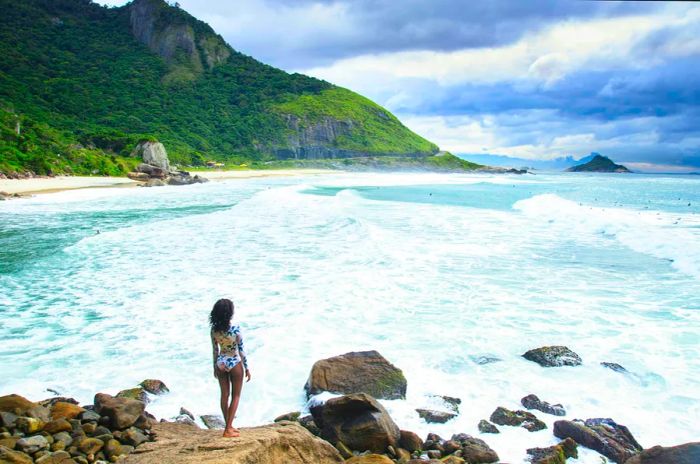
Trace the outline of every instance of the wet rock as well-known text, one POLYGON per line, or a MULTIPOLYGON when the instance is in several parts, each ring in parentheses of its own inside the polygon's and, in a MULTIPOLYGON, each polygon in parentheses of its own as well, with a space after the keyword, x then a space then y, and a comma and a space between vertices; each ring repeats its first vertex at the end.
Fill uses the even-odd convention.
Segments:
POLYGON ((152 428, 157 422, 154 416, 153 416, 145 410, 137 419, 133 426, 144 430, 148 430, 152 428))
POLYGON ((8 448, 4 446, 0 446, 0 463, 15 464, 33 464, 32 458, 27 454, 20 451, 15 451, 8 448))
POLYGON ((399 446, 404 449, 412 453, 423 449, 423 441, 416 433, 409 431, 404 430, 400 430, 399 446))
POLYGON ((700 442, 695 442, 671 447, 655 446, 643 451, 639 454, 628 459, 624 464, 696 464, 700 463, 700 442))
POLYGON ((66 432, 60 432, 53 435, 54 439, 54 445, 59 442, 62 443, 64 448, 68 447, 72 444, 73 440, 70 434, 66 432))
POLYGON ((394 461, 383 455, 379 454, 367 454, 369 455, 357 456, 353 457, 345 461, 346 464, 394 464, 394 461))
POLYGON ((459 406, 462 401, 460 398, 442 395, 433 395, 433 397, 437 398, 443 401, 451 411, 457 414, 459 413, 459 406))
POLYGON ((478 425, 478 430, 482 433, 487 433, 496 434, 500 433, 499 429, 496 426, 489 422, 485 420, 481 420, 478 425))
POLYGON ((294 411, 296 412, 290 412, 279 416, 275 418, 273 422, 278 422, 283 420, 292 421, 298 421, 300 416, 300 412, 298 411, 294 411))
POLYGON ((200 418, 208 429, 224 429, 226 424, 224 420, 221 416, 217 415, 201 415, 200 418))
POLYGON ((463 458, 455 456, 456 455, 451 455, 439 461, 443 464, 465 464, 466 462, 463 458))
POLYGON ((533 414, 522 410, 512 411, 502 407, 498 407, 492 414, 490 417, 490 421, 498 425, 521 426, 531 432, 542 430, 547 428, 546 424, 540 420, 533 414))
POLYGON ((316 436, 320 436, 321 431, 315 422, 312 415, 306 415, 308 416, 301 417, 298 421, 300 425, 301 425, 311 433, 316 436))
POLYGON ((439 450, 430 450, 426 451, 426 455, 427 455, 429 459, 433 459, 438 460, 442 457, 442 452, 439 450))
POLYGON ((136 387, 134 388, 128 389, 120 391, 116 396, 118 398, 127 398, 140 401, 147 405, 150 401, 148 395, 143 387, 136 387))
POLYGON ((498 454, 488 446, 485 441, 465 434, 456 434, 452 436, 452 440, 459 442, 462 447, 461 452, 461 457, 471 464, 478 464, 499 462, 498 454))
POLYGON ((55 420, 60 419, 74 419, 78 416, 85 411, 85 409, 76 404, 68 402, 60 401, 53 404, 51 408, 51 419, 55 420))
POLYGON ((181 415, 185 415, 192 419, 193 420, 195 420, 195 418, 193 414, 188 410, 183 407, 181 407, 179 413, 181 415))
POLYGON ((45 437, 41 435, 36 435, 34 436, 21 438, 16 444, 16 449, 30 455, 36 453, 37 451, 49 448, 49 443, 45 437))
POLYGON ((192 176, 186 172, 180 172, 177 174, 171 174, 167 181, 168 185, 188 185, 200 183, 205 183, 209 180, 198 175, 192 176))
POLYGON ((583 363, 582 361, 578 354, 577 354, 565 346, 546 346, 530 350, 522 355, 525 359, 535 362, 544 367, 577 366, 583 363))
POLYGON ((532 448, 527 450, 527 454, 530 455, 530 460, 532 464, 565 464, 567 458, 578 458, 577 443, 570 438, 568 438, 558 444, 547 448, 532 448))
POLYGON ((332 443, 342 440, 350 449, 361 451, 368 450, 378 453, 384 452, 389 445, 397 447, 400 436, 400 431, 385 409, 373 398, 364 392, 330 399, 325 403, 320 411, 316 409, 312 411, 315 422, 321 425, 321 437, 332 443))
POLYGON ((174 418, 174 422, 178 423, 185 424, 196 427, 198 427, 198 426, 195 420, 194 420, 189 416, 185 414, 181 414, 174 418))
POLYGON ((625 368, 619 364, 610 362, 601 362, 600 364, 604 367, 608 368, 616 372, 620 373, 624 373, 628 372, 626 368, 625 368))
POLYGON ((55 434, 61 432, 68 432, 72 430, 71 424, 65 419, 61 418, 61 419, 54 420, 48 423, 44 426, 43 430, 51 434, 55 434))
POLYGON ((126 398, 116 398, 104 393, 98 393, 94 398, 95 411, 102 416, 106 417, 107 421, 106 425, 112 429, 122 430, 131 426, 137 421, 144 411, 145 406, 143 402, 126 398))
POLYGON ((86 435, 90 435, 94 434, 97 428, 97 424, 94 422, 85 422, 87 423, 83 423, 81 427, 83 431, 86 435))
POLYGON ((169 390, 165 383, 160 380, 156 379, 146 379, 139 384, 145 391, 154 395, 161 395, 169 392, 169 390))
POLYGON ((458 416, 456 414, 448 412, 431 410, 427 409, 416 409, 420 417, 428 423, 444 423, 458 416))
POLYGON ((456 452, 461 449, 461 443, 455 440, 448 440, 443 443, 443 453, 446 455, 452 454, 456 452))
POLYGON ((521 403, 525 408, 538 410, 545 413, 557 416, 563 416, 567 414, 564 408, 561 404, 550 405, 548 402, 542 401, 534 394, 529 395, 521 399, 521 403))
POLYGON ((629 458, 642 451, 642 448, 633 436, 627 427, 618 424, 611 419, 593 419, 568 421, 562 420, 554 423, 554 435, 560 439, 571 438, 581 445, 596 451, 617 463, 623 463, 629 458))
POLYGON ((365 393, 380 399, 404 399, 407 385, 406 380, 401 370, 395 367, 376 351, 367 351, 363 352, 352 352, 342 355, 317 361, 313 366, 305 387, 308 397, 326 391, 342 394, 365 393))

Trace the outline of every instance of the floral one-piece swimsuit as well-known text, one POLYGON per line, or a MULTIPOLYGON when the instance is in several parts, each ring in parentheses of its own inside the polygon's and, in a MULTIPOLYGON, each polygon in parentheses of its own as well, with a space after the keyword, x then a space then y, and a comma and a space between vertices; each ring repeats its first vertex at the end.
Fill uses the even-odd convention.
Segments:
POLYGON ((243 341, 239 325, 237 324, 232 324, 229 330, 225 332, 213 332, 212 335, 214 339, 218 344, 220 348, 216 364, 222 370, 229 371, 239 364, 241 360, 246 371, 248 370, 247 358, 244 351, 243 341))

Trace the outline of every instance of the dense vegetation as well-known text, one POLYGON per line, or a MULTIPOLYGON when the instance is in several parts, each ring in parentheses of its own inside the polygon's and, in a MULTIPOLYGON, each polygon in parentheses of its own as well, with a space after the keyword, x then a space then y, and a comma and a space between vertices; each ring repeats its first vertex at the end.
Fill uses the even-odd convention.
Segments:
MULTIPOLYGON (((105 8, 86 0, 0 0, 0 46, 3 55, 0 65, 0 172, 30 170, 38 174, 68 172, 78 173, 124 174, 134 163, 127 157, 138 141, 145 138, 162 140, 175 163, 198 166, 212 160, 255 165, 275 160, 276 149, 289 146, 289 129, 284 116, 291 114, 301 118, 303 128, 323 117, 333 117, 352 122, 352 130, 333 142, 333 147, 375 155, 430 154, 438 148, 407 129, 389 112, 357 94, 316 79, 275 69, 227 47, 227 60, 212 68, 181 53, 165 60, 132 36, 129 7, 105 8)), ((158 3, 162 10, 155 27, 183 24, 197 35, 197 47, 222 41, 208 25, 159 0, 148 0, 158 3)))

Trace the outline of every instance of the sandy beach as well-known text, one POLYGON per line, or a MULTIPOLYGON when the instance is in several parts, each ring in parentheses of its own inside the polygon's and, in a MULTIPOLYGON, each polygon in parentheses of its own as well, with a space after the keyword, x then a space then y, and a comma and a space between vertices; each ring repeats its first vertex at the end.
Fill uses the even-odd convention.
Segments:
MULTIPOLYGON (((57 176, 55 177, 41 177, 26 179, 0 179, 0 191, 9 194, 30 194, 49 193, 66 190, 89 188, 122 187, 135 187, 140 183, 125 177, 103 177, 57 176)), ((266 177, 313 175, 326 174, 339 171, 316 169, 285 169, 281 170, 247 170, 225 171, 200 171, 191 173, 211 180, 242 179, 266 177)))

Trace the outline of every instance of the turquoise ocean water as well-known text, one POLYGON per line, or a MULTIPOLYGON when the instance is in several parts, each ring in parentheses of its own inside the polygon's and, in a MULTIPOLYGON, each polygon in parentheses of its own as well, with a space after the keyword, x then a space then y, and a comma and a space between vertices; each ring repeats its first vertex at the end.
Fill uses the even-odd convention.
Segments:
MULTIPOLYGON (((476 425, 498 406, 518 409, 520 398, 530 393, 566 407, 569 418, 610 417, 627 426, 644 446, 675 444, 699 439, 700 403, 700 176, 538 174, 521 176, 435 174, 340 174, 323 176, 224 181, 195 186, 148 189, 94 189, 64 192, 0 204, 0 394, 18 392, 36 400, 50 396, 47 387, 89 403, 96 391, 115 393, 146 378, 161 378, 173 391, 148 407, 159 417, 172 417, 183 405, 197 414, 217 413, 218 386, 212 376, 207 315, 217 297, 232 297, 246 338, 254 381, 246 386, 238 424, 261 424, 282 413, 304 407, 303 385, 314 360, 350 351, 376 349, 405 372, 408 382, 408 400, 383 402, 401 428, 447 435, 461 431, 479 436, 476 425), (544 369, 519 357, 526 349, 564 343, 583 357, 583 367, 544 369), (463 400, 460 417, 444 425, 426 425, 415 414, 415 407, 443 407, 431 395, 455 395, 463 400), (621 363, 629 370, 624 375, 599 366, 602 361, 621 363), (499 358, 499 362, 479 364, 482 357, 499 358)), ((526 448, 556 443, 550 431, 555 417, 539 414, 551 427, 536 434, 507 426, 499 436, 481 436, 508 462, 523 462, 526 448)), ((584 451, 577 462, 600 463, 597 454, 584 451)))

